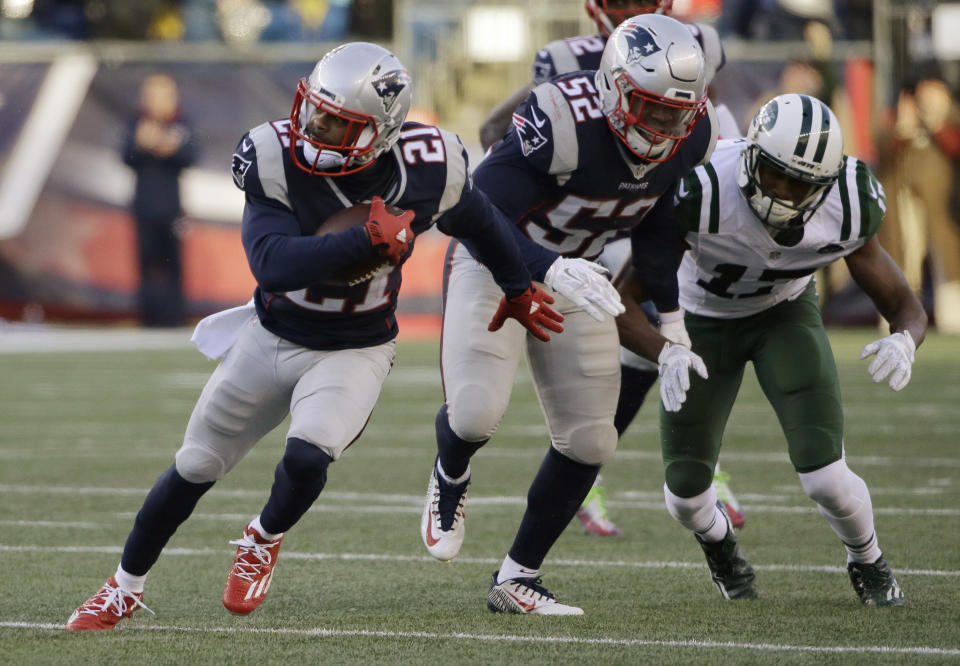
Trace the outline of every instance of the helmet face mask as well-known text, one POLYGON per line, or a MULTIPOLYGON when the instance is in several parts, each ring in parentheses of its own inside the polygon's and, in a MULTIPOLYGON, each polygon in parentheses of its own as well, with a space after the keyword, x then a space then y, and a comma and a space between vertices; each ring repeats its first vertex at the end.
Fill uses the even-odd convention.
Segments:
POLYGON ((806 224, 823 202, 838 177, 843 163, 842 136, 838 121, 828 107, 819 100, 805 95, 788 94, 776 97, 763 106, 752 121, 747 133, 747 144, 741 155, 738 176, 738 184, 752 211, 764 225, 777 230, 796 228, 806 224))
POLYGON ((585 7, 588 14, 594 21, 603 36, 609 36, 620 23, 633 16, 650 13, 655 13, 669 15, 674 0, 586 0, 585 7))
POLYGON ((603 112, 612 131, 634 155, 648 162, 664 162, 674 155, 706 112, 706 89, 703 54, 697 41, 682 24, 668 17, 648 14, 629 19, 620 25, 609 38, 596 75, 596 84, 603 112))
POLYGON ((310 75, 300 81, 290 115, 290 131, 294 139, 289 148, 293 162, 303 170, 315 175, 338 176, 351 174, 368 167, 395 144, 411 102, 410 77, 400 61, 388 51, 376 45, 356 41, 337 48, 323 57, 310 75))

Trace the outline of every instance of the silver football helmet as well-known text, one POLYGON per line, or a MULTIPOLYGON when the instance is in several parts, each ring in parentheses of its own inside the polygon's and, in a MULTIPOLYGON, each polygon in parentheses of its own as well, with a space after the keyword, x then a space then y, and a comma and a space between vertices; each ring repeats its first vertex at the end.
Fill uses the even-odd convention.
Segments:
POLYGON ((596 76, 596 85, 602 110, 611 129, 633 154, 649 162, 663 162, 670 158, 691 133, 698 120, 705 114, 707 101, 704 58, 700 45, 685 25, 670 17, 654 14, 646 14, 627 19, 616 28, 607 41, 596 76))
POLYGON ((382 154, 395 144, 411 103, 410 75, 398 58, 386 49, 372 43, 352 42, 333 49, 318 62, 310 75, 300 80, 290 116, 290 132, 296 140, 291 141, 290 152, 295 165, 310 173, 331 176, 338 176, 354 173, 369 166, 382 154), (302 141, 302 158, 296 149, 302 141))
POLYGON ((674 0, 586 0, 585 7, 588 15, 594 20, 603 36, 609 36, 620 23, 633 16, 648 13, 669 14, 674 0))
POLYGON ((776 229, 793 228, 806 223, 821 204, 837 179, 844 161, 842 132, 837 118, 827 105, 814 97, 798 94, 778 95, 763 105, 752 120, 746 136, 746 146, 741 153, 738 172, 738 184, 753 211, 763 224, 776 229))

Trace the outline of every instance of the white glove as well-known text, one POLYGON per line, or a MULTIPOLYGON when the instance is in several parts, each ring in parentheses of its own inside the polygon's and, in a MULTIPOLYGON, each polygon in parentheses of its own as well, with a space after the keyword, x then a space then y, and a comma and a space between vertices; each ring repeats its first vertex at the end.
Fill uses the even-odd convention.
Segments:
POLYGON ((672 342, 692 349, 692 344, 684 323, 684 310, 680 308, 674 312, 658 313, 660 321, 659 333, 672 342))
POLYGON ((553 290, 570 300, 596 320, 603 321, 603 312, 615 317, 625 311, 620 296, 607 277, 609 271, 599 264, 580 258, 569 258, 559 257, 548 269, 545 276, 544 283, 553 290))
POLYGON ((686 397, 686 392, 690 386, 689 372, 691 367, 704 379, 708 378, 707 369, 702 358, 686 347, 669 342, 666 342, 658 358, 660 381, 660 394, 663 405, 666 411, 673 412, 679 411, 686 397))
POLYGON ((890 374, 889 387, 895 391, 899 391, 907 385, 911 377, 911 366, 914 360, 916 346, 908 331, 902 331, 869 343, 865 346, 859 356, 861 360, 876 353, 876 357, 868 367, 868 372, 872 377, 874 382, 881 382, 890 374))

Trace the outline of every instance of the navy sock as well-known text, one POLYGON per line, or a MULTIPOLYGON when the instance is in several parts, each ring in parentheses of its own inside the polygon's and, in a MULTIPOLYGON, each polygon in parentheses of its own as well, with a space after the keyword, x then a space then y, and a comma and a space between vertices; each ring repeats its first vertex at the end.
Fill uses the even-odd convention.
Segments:
POLYGON ((200 498, 215 482, 191 483, 178 474, 175 464, 169 467, 157 480, 147 496, 141 509, 136 516, 134 527, 130 533, 125 544, 121 561, 122 568, 130 574, 140 576, 145 575, 155 563, 166 544, 181 524, 189 517, 200 498))
POLYGON ((640 409, 648 392, 658 378, 658 372, 654 370, 641 370, 621 365, 621 387, 614 422, 618 436, 622 436, 640 409))
POLYGON ((551 446, 528 492, 528 504, 519 529, 509 553, 513 560, 525 567, 538 569, 552 546, 575 515, 594 482, 601 467, 579 463, 561 454, 551 446))
POLYGON ((469 442, 456 435, 450 427, 447 412, 447 406, 443 405, 436 416, 436 433, 438 456, 445 474, 451 478, 455 479, 463 475, 467 470, 471 457, 488 441, 487 439, 477 442, 469 442))
POLYGON ((263 509, 260 518, 261 526, 270 534, 279 534, 288 531, 310 507, 320 494, 325 484, 327 476, 327 468, 333 459, 316 446, 299 438, 288 438, 284 456, 277 465, 270 497, 263 509))

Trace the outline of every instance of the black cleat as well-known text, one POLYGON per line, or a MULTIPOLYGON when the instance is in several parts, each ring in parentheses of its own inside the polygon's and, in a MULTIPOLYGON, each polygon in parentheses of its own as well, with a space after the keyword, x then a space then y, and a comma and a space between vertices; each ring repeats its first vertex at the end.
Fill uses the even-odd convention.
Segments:
POLYGON ((724 598, 733 600, 758 598, 754 587, 755 571, 744 556, 738 545, 722 502, 717 502, 728 525, 726 536, 720 542, 706 543, 695 533, 694 535, 705 553, 712 580, 724 598))
POLYGON ((905 597, 884 557, 881 555, 873 564, 850 562, 847 567, 852 584, 861 602, 867 606, 905 606, 905 597))

